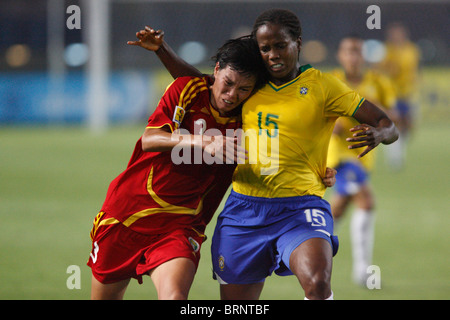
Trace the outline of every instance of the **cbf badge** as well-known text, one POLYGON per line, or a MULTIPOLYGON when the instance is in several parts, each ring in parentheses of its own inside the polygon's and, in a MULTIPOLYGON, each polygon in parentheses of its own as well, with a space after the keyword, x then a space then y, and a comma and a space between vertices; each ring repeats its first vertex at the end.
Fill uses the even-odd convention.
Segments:
POLYGON ((225 266, 225 260, 223 256, 221 255, 218 260, 219 264, 220 271, 223 271, 225 266))
POLYGON ((301 87, 300 90, 300 94, 302 95, 306 95, 308 92, 308 88, 306 87, 301 87))

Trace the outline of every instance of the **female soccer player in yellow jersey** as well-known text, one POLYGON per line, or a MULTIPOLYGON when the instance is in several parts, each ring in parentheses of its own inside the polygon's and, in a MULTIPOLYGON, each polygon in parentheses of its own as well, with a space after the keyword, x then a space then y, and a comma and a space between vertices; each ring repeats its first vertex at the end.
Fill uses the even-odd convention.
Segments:
MULTIPOLYGON (((370 186, 369 177, 374 166, 375 152, 371 152, 361 159, 357 158, 359 150, 349 150, 346 139, 352 136, 348 130, 357 124, 356 120, 350 117, 341 117, 336 122, 329 148, 327 165, 337 169, 337 182, 330 202, 333 216, 336 222, 340 220, 352 202, 356 207, 351 216, 350 227, 353 262, 353 281, 364 286, 368 277, 367 268, 371 264, 374 239, 374 204, 375 200, 370 186)), ((391 119, 397 118, 394 110, 396 99, 392 84, 389 79, 378 72, 366 68, 362 52, 363 41, 358 35, 348 35, 341 40, 338 48, 337 57, 342 69, 334 70, 333 74, 363 96, 384 109, 391 119)))
MULTIPOLYGON (((351 129, 353 136, 346 141, 356 142, 348 148, 365 148, 359 156, 363 156, 381 143, 388 144, 394 142, 398 137, 397 129, 385 113, 359 95, 333 76, 324 74, 308 65, 302 67, 298 61, 302 43, 300 22, 294 13, 281 9, 272 9, 262 13, 255 22, 252 35, 256 40, 271 81, 246 101, 242 110, 243 132, 253 143, 246 142, 248 161, 238 165, 233 175, 232 190, 223 210, 218 218, 212 245, 213 272, 221 285, 221 299, 259 299, 266 278, 274 271, 280 275, 296 275, 308 299, 332 299, 331 281, 332 259, 337 249, 337 239, 333 234, 333 221, 328 203, 321 198, 326 190, 321 178, 325 175, 328 145, 335 121, 340 116, 352 116, 361 123, 351 129)), ((186 65, 163 43, 156 53, 173 75, 198 75, 199 71, 186 65)))

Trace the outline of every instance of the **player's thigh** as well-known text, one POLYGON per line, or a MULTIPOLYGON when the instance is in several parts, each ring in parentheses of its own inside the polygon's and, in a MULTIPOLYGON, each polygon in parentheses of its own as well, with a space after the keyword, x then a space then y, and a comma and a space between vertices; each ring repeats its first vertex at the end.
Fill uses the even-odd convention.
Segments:
POLYGON ((123 299, 124 294, 129 283, 130 279, 119 281, 114 283, 104 284, 99 281, 92 275, 91 286, 91 300, 119 300, 123 299))
POLYGON ((245 227, 224 225, 218 220, 212 241, 211 250, 211 254, 213 270, 213 277, 218 280, 220 284, 250 284, 263 282, 265 278, 272 273, 274 266, 274 254, 271 245, 270 238, 264 228, 249 228, 245 227))
POLYGON ((296 275, 306 292, 311 286, 322 285, 329 286, 331 278, 332 264, 333 250, 330 242, 323 238, 310 238, 299 245, 291 254, 289 259, 291 271, 296 275))
POLYGON ((150 272, 150 276, 156 288, 158 295, 158 299, 163 300, 180 300, 187 299, 196 271, 196 266, 191 259, 183 257, 173 259, 161 264, 150 272))
POLYGON ((342 217, 344 214, 352 198, 351 196, 337 194, 337 193, 332 196, 332 197, 330 201, 331 209, 332 214, 334 219, 338 219, 342 217))
POLYGON ((375 206, 375 201, 373 193, 369 184, 365 183, 360 189, 358 193, 354 196, 354 200, 357 207, 366 210, 373 210, 375 206))

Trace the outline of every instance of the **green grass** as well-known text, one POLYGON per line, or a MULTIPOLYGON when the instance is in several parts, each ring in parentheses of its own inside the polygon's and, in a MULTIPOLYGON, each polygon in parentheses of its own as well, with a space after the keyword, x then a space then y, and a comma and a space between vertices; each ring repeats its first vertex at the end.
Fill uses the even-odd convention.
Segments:
MULTIPOLYGON (((92 135, 85 128, 72 127, 66 128, 56 127, 44 128, 12 127, 0 128, 0 299, 89 299, 91 271, 86 265, 91 246, 89 236, 92 220, 102 204, 109 182, 125 168, 137 139, 143 131, 143 126, 113 127, 104 135, 92 135), (67 269, 71 264, 81 267, 81 290, 66 288, 67 269)), ((449 207, 450 183, 448 179, 450 152, 446 140, 450 133, 448 123, 434 124, 421 124, 409 145, 407 164, 403 171, 393 173, 384 162, 383 152, 379 153, 377 169, 372 179, 377 201, 376 235, 374 263, 381 268, 381 290, 368 290, 354 285, 351 280, 351 256, 348 231, 349 214, 339 228, 340 250, 334 261, 332 284, 336 299, 450 299, 449 245, 448 230, 450 224, 449 207)), ((218 284, 211 279, 209 239, 202 248, 202 259, 190 295, 190 299, 219 299, 218 284)), ((295 277, 274 276, 268 278, 261 299, 302 299, 304 295, 295 277)), ((156 293, 150 278, 145 277, 143 286, 132 280, 125 299, 155 299, 156 293)), ((210 240, 215 222, 206 228, 210 240)))

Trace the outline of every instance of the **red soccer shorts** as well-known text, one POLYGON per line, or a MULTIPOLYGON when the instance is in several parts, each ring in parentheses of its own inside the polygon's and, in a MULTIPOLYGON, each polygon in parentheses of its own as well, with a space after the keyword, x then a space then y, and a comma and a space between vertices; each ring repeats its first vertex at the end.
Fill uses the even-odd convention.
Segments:
POLYGON ((147 235, 138 233, 119 223, 109 225, 101 226, 96 230, 93 239, 92 250, 87 265, 91 267, 94 277, 99 281, 104 284, 112 283, 135 277, 142 284, 142 276, 161 264, 175 258, 183 257, 191 259, 197 268, 200 257, 200 248, 205 236, 200 234, 193 229, 177 229, 169 233, 154 235, 147 235))

